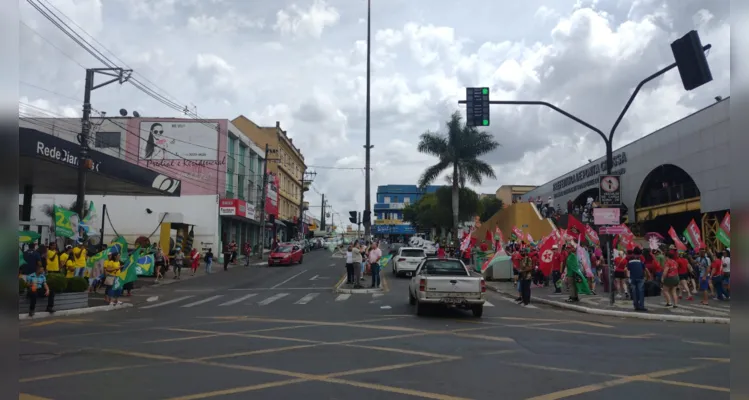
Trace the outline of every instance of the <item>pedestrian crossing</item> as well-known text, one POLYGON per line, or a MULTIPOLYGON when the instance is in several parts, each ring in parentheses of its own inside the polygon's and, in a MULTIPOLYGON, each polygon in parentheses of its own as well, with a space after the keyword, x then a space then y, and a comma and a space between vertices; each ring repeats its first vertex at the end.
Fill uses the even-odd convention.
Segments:
MULTIPOLYGON (((312 292, 304 294, 297 292, 269 292, 238 294, 234 293, 224 294, 199 294, 185 295, 171 299, 157 300, 151 303, 135 307, 142 310, 171 307, 188 309, 202 307, 239 307, 254 306, 261 307, 275 305, 282 305, 297 306, 332 303, 337 304, 349 302, 352 298, 364 303, 381 305, 385 304, 394 305, 398 301, 387 301, 393 298, 381 293, 376 293, 369 295, 353 295, 349 293, 335 294, 316 292, 312 292)), ((496 307, 491 302, 485 301, 485 307, 496 307)), ((403 299, 403 304, 407 304, 408 299, 403 299)), ((529 304, 528 308, 536 308, 529 304)))

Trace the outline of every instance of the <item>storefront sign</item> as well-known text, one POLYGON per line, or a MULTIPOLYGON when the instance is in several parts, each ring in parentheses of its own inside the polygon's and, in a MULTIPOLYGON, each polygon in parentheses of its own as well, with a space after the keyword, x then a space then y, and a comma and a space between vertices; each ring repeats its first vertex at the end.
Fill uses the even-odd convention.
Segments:
POLYGON ((251 204, 247 204, 244 200, 238 199, 221 199, 219 203, 219 214, 222 216, 235 216, 245 218, 254 219, 255 212, 254 208, 251 204))
POLYGON ((236 215, 236 209, 233 207, 220 207, 219 210, 219 215, 224 216, 232 216, 236 215))
MULTIPOLYGON (((586 167, 576 172, 570 174, 554 182, 552 186, 555 198, 560 198, 568 194, 584 190, 592 186, 598 185, 599 179, 599 175, 606 172, 606 160, 599 163, 590 164, 586 167)), ((627 163, 627 156, 626 152, 622 152, 613 156, 613 168, 620 167, 627 163)), ((620 168, 612 172, 611 174, 622 175, 626 172, 626 168, 620 168)))
POLYGON ((389 203, 389 209, 404 209, 405 207, 405 203, 389 203))

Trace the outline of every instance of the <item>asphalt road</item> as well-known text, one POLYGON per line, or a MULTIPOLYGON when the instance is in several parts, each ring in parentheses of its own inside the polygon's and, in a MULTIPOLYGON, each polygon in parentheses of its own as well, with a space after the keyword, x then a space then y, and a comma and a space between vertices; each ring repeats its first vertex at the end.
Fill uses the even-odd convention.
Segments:
POLYGON ((407 301, 407 278, 395 279, 386 267, 386 293, 341 295, 332 290, 344 273, 343 259, 333 259, 324 249, 307 254, 303 264, 289 267, 261 267, 237 268, 192 280, 136 292, 132 308, 89 315, 22 321, 20 366, 22 399, 143 399, 389 399, 425 398, 434 399, 654 399, 710 396, 714 399, 729 399, 729 326, 655 322, 598 317, 539 306, 525 309, 494 293, 487 294, 491 305, 478 320, 468 312, 449 310, 418 319, 407 301))

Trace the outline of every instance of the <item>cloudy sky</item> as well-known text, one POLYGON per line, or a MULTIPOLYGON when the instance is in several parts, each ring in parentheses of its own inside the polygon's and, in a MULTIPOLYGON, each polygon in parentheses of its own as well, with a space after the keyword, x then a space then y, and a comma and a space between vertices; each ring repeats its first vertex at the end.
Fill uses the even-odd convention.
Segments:
MULTIPOLYGON (((637 99, 617 133, 617 148, 714 102, 714 96, 729 96, 729 0, 529 0, 523 1, 373 0, 371 117, 373 202, 377 184, 415 184, 422 170, 436 160, 415 151, 419 135, 427 130, 443 130, 444 123, 464 96, 466 86, 489 86, 494 99, 543 100, 553 103, 607 131, 638 81, 673 61, 669 43, 692 29, 699 30, 703 43, 712 43, 708 58, 715 80, 691 93, 684 91, 676 70, 648 85, 637 99)), ((195 106, 201 117, 232 119, 242 113, 260 125, 273 125, 277 119, 302 150, 309 165, 359 169, 318 169, 314 186, 341 215, 364 206, 364 174, 366 39, 366 0, 38 0, 54 6, 96 38, 98 48, 107 49, 178 103, 195 106)), ((475 190, 490 194, 503 184, 542 184, 604 153, 603 143, 598 136, 546 108, 494 106, 489 130, 502 146, 486 158, 494 167, 498 180, 488 180, 475 190)), ((66 116, 79 116, 85 67, 101 65, 25 2, 21 0, 21 101, 66 116)), ((95 92, 93 107, 113 115, 123 107, 146 116, 174 116, 178 114, 130 85, 106 87, 95 92)))

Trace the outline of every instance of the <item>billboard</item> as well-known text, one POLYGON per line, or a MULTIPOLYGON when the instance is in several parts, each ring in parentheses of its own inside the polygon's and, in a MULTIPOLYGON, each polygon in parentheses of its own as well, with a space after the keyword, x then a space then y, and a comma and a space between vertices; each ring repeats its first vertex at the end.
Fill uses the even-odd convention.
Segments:
POLYGON ((268 183, 266 200, 265 204, 265 208, 266 214, 278 216, 278 195, 279 177, 273 173, 268 173, 268 183))
POLYGON ((218 134, 219 127, 218 123, 200 122, 176 122, 154 121, 141 121, 140 126, 140 146, 139 157, 143 160, 178 160, 185 159, 192 160, 213 161, 217 160, 218 134))

